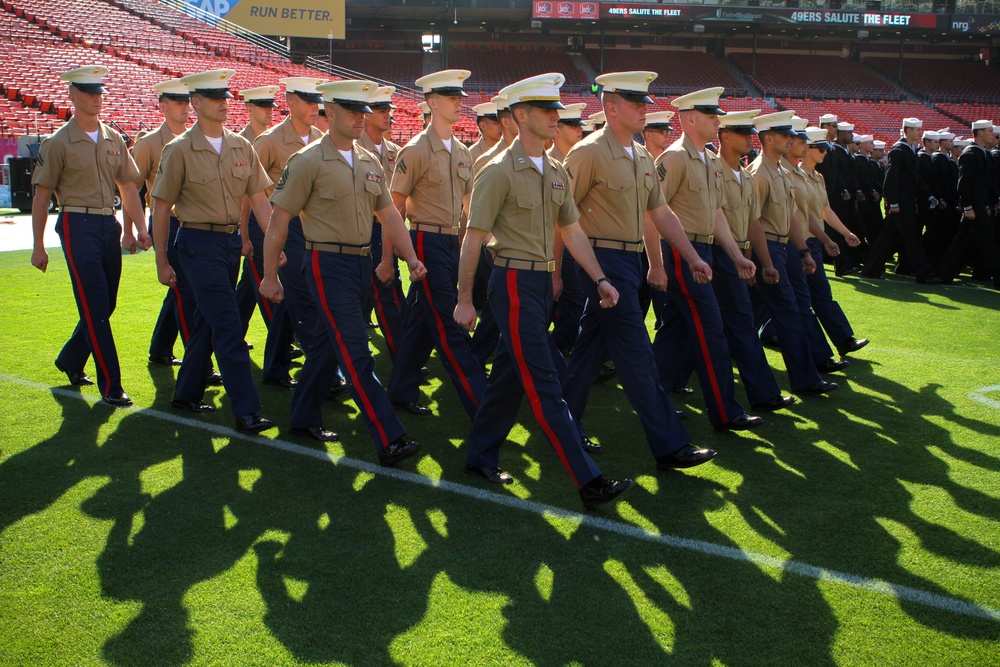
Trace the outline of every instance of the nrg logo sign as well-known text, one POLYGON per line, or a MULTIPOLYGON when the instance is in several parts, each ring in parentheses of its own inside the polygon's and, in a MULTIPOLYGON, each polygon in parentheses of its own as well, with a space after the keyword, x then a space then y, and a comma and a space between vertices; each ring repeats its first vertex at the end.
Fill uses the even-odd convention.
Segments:
POLYGON ((952 31, 968 32, 970 29, 970 23, 966 21, 953 21, 951 27, 952 31))

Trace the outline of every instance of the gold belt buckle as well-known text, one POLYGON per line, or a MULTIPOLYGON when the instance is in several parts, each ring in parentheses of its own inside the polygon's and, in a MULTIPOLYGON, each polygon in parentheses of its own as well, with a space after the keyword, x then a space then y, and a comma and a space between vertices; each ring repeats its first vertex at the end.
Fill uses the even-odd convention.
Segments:
POLYGON ((550 272, 554 272, 555 268, 555 261, 553 260, 549 260, 546 265, 547 271, 550 272))

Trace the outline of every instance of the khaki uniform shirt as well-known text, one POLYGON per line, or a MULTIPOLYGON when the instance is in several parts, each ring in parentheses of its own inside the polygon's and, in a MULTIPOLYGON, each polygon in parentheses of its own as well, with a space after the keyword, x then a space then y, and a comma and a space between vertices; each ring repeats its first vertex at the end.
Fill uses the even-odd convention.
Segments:
POLYGON ((699 154, 698 148, 688 136, 684 135, 662 153, 655 162, 665 200, 677 216, 686 232, 702 236, 712 235, 714 229, 716 213, 724 204, 723 176, 721 161, 713 152, 704 150, 704 162, 699 154))
POLYGON ((565 162, 565 155, 554 143, 550 149, 549 148, 548 154, 552 159, 561 164, 565 162))
POLYGON ((252 124, 248 123, 239 133, 239 135, 245 138, 252 143, 254 142, 258 135, 253 128, 252 124))
POLYGON ((799 167, 782 158, 781 163, 782 169, 788 172, 794 204, 793 210, 797 218, 805 239, 813 236, 809 229, 809 213, 811 208, 812 190, 809 186, 805 172, 799 167))
POLYGON ((163 148, 176 137, 164 122, 156 131, 145 134, 138 138, 132 148, 132 154, 138 168, 139 174, 136 184, 140 189, 144 183, 147 189, 146 195, 147 205, 152 211, 153 200, 151 195, 163 148))
POLYGON ((387 185, 391 182, 395 169, 400 146, 387 139, 383 139, 381 145, 382 147, 381 154, 375 144, 366 132, 362 132, 361 136, 357 141, 361 146, 378 157, 383 168, 387 185))
POLYGON ((826 188, 824 175, 814 169, 813 173, 806 173, 807 182, 811 190, 811 196, 809 206, 809 210, 816 219, 821 223, 824 221, 824 213, 827 206, 829 206, 828 194, 826 188))
POLYGON ((761 153, 751 165, 749 169, 755 180, 761 207, 761 221, 764 231, 783 236, 787 236, 789 232, 791 217, 794 207, 788 173, 783 169, 779 170, 778 166, 761 153))
POLYGON ((591 134, 575 145, 567 155, 564 164, 571 178, 573 198, 580 212, 580 224, 588 237, 633 242, 642 241, 645 213, 663 206, 665 201, 657 182, 653 160, 644 147, 632 142, 633 160, 610 130, 604 128, 591 134))
POLYGON ((723 174, 723 187, 725 191, 725 198, 723 211, 735 241, 740 244, 746 241, 748 237, 748 222, 760 218, 760 203, 753 176, 743 167, 739 166, 740 180, 726 162, 722 162, 721 166, 723 174))
POLYGON ((407 218, 413 223, 431 224, 451 228, 459 228, 461 221, 463 197, 472 193, 472 161, 468 149, 456 138, 452 137, 452 149, 450 153, 434 130, 429 127, 410 140, 399 152, 392 180, 391 192, 406 196, 406 206, 407 218))
POLYGON ((475 160, 473 166, 473 176, 477 175, 485 165, 502 152, 508 148, 508 144, 501 138, 495 145, 491 147, 475 160))
POLYGON ((469 148, 474 166, 479 157, 489 150, 492 147, 486 142, 485 138, 481 136, 478 141, 469 148))
POLYGON ((520 141, 515 140, 511 147, 498 158, 489 162, 478 175, 473 189, 469 227, 492 233, 494 237, 487 246, 499 257, 544 262, 550 261, 554 255, 554 229, 556 225, 563 226, 577 222, 579 215, 571 194, 569 178, 563 166, 547 156, 543 156, 544 173, 540 173, 520 141))
POLYGON ((38 158, 32 177, 32 185, 39 185, 52 190, 61 206, 100 208, 113 208, 115 196, 115 182, 132 183, 139 181, 139 172, 122 136, 100 122, 96 144, 72 118, 41 144, 38 158))
POLYGON ((305 237, 308 241, 362 246, 370 243, 374 212, 392 206, 392 200, 382 166, 377 156, 354 143, 352 150, 353 167, 345 160, 327 134, 323 138, 291 156, 280 181, 271 197, 272 204, 300 217, 305 237))
MULTIPOLYGON (((283 122, 269 129, 253 140, 253 146, 272 184, 277 183, 281 176, 290 156, 306 146, 292 125, 291 117, 287 117, 283 122)), ((324 135, 317 127, 309 127, 309 143, 316 141, 324 135)), ((273 185, 266 191, 269 197, 275 189, 273 185)))
POLYGON ((175 214, 181 222, 224 224, 236 224, 239 220, 242 197, 254 195, 272 185, 251 144, 244 138, 227 130, 223 131, 221 156, 209 143, 199 124, 195 123, 191 128, 164 148, 154 186, 152 196, 173 205, 175 214))

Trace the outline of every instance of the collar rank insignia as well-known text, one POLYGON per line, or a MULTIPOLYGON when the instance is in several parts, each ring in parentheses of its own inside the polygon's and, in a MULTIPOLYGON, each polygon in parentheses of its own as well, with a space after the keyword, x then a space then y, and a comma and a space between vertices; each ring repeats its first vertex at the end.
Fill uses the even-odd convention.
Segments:
POLYGON ((561 182, 557 181, 553 181, 552 184, 552 188, 556 190, 565 190, 566 188, 565 184, 561 182))
POLYGON ((378 173, 369 171, 366 176, 367 180, 376 182, 381 184, 382 178, 378 173))
POLYGON ((458 165, 459 170, 460 169, 468 169, 472 167, 472 163, 465 161, 460 161, 458 165))

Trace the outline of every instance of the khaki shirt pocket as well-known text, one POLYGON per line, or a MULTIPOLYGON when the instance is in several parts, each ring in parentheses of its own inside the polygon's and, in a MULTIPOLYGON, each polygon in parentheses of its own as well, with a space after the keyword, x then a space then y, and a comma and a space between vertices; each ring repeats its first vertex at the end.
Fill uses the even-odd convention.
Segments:
POLYGON ((192 172, 188 177, 192 183, 201 185, 210 183, 218 179, 219 174, 215 171, 209 170, 200 171, 192 172))
POLYGON ((466 182, 472 175, 472 171, 470 167, 459 167, 457 171, 458 178, 466 182))
POLYGON ((607 185, 608 189, 617 192, 626 192, 632 189, 632 184, 628 179, 620 178, 616 179, 608 178, 607 185))
POLYGON ((346 197, 353 195, 352 183, 344 182, 337 182, 320 189, 319 194, 320 198, 324 200, 338 201, 342 200, 346 197))
POLYGON ((72 170, 81 170, 85 169, 85 161, 81 155, 74 151, 71 150, 66 152, 65 164, 67 169, 72 170))
POLYGON ((522 209, 534 209, 538 207, 542 204, 542 197, 540 192, 531 191, 529 192, 519 192, 517 195, 517 199, 518 207, 522 209))
POLYGON ((366 180, 365 187, 366 191, 375 197, 377 197, 380 195, 383 187, 381 183, 374 181, 370 180, 366 180))
POLYGON ((551 193, 551 198, 552 202, 556 204, 561 206, 565 200, 566 194, 566 190, 562 189, 552 188, 551 193))
POLYGON ((232 169, 232 173, 234 177, 241 180, 248 180, 252 173, 251 169, 251 165, 245 164, 246 165, 234 166, 232 169))

